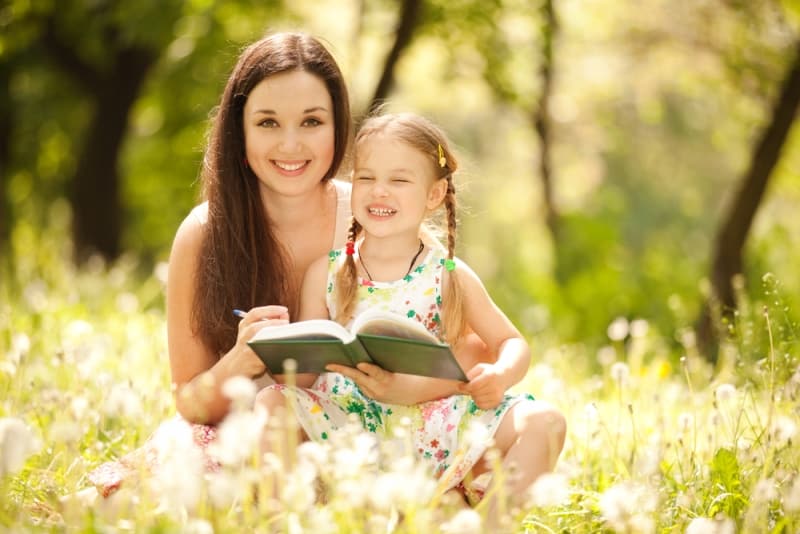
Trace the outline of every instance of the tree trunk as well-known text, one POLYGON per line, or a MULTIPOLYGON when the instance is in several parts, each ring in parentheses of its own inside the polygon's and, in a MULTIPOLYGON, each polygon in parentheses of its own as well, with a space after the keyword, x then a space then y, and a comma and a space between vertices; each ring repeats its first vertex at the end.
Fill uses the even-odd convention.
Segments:
POLYGON ((395 40, 384 64, 384 68, 376 88, 368 110, 372 113, 386 99, 394 84, 394 73, 396 65, 402 53, 411 41, 418 22, 422 4, 422 0, 405 0, 402 4, 401 13, 395 33, 395 40))
POLYGON ((794 58, 774 105, 769 124, 762 134, 752 153, 750 164, 740 187, 718 232, 715 242, 710 276, 712 289, 711 297, 704 304, 697 326, 698 345, 710 361, 716 362, 717 355, 716 347, 719 335, 714 314, 715 308, 724 316, 730 316, 736 307, 736 298, 731 278, 742 273, 744 246, 757 210, 764 195, 769 179, 776 164, 800 105, 800 41, 797 42, 794 58))
POLYGON ((11 203, 9 197, 9 184, 11 169, 11 146, 13 118, 13 107, 11 102, 10 93, 11 65, 7 62, 1 62, 0 67, 0 257, 4 258, 7 267, 11 268, 12 256, 10 252, 10 242, 12 222, 11 203))
POLYGON ((69 198, 73 215, 72 230, 76 263, 81 263, 94 253, 98 253, 108 260, 114 260, 120 253, 122 209, 118 163, 126 129, 129 112, 134 103, 145 78, 157 55, 149 50, 133 45, 121 45, 117 39, 118 33, 112 28, 107 28, 107 36, 113 55, 106 70, 85 62, 71 46, 60 38, 52 18, 47 21, 43 35, 43 43, 56 64, 77 83, 83 87, 92 100, 92 116, 78 157, 75 174, 72 178, 69 198))
POLYGON ((542 183, 543 199, 545 206, 545 221, 555 242, 557 241, 558 229, 558 214, 554 199, 551 166, 551 152, 550 123, 548 109, 553 82, 554 43, 558 28, 552 0, 544 0, 541 9, 543 19, 542 24, 543 29, 542 34, 541 55, 539 73, 542 85, 538 105, 534 111, 532 118, 535 130, 539 138, 539 152, 538 173, 542 183))
POLYGON ((95 252, 110 260, 119 256, 123 215, 118 164, 128 120, 128 114, 135 101, 142 83, 153 61, 153 55, 141 50, 129 49, 118 52, 114 61, 115 69, 103 76, 101 84, 94 96, 95 104, 87 134, 79 157, 70 197, 73 213, 73 237, 77 262, 84 261, 89 255, 95 252))

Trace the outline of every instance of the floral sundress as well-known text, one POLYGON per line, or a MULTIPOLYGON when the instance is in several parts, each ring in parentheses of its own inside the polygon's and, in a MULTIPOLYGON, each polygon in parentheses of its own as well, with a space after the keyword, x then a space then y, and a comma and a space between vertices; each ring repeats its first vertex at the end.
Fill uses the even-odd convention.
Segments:
MULTIPOLYGON (((365 430, 376 434, 382 439, 394 439, 396 429, 402 427, 410 431, 415 453, 429 464, 433 475, 440 479, 439 490, 445 491, 459 484, 486 451, 503 417, 514 404, 526 400, 534 400, 530 394, 507 395, 495 409, 480 410, 469 395, 457 395, 409 406, 381 403, 365 395, 351 379, 336 373, 323 373, 309 389, 297 388, 279 384, 268 386, 284 393, 293 406, 301 425, 309 438, 323 443, 356 416, 365 430)), ((433 246, 420 265, 403 278, 392 282, 379 282, 359 278, 358 299, 354 316, 368 309, 388 311, 416 319, 441 339, 441 283, 445 260, 444 250, 433 246)), ((333 295, 335 275, 346 259, 344 248, 329 253, 327 304, 332 317, 336 313, 333 295)))

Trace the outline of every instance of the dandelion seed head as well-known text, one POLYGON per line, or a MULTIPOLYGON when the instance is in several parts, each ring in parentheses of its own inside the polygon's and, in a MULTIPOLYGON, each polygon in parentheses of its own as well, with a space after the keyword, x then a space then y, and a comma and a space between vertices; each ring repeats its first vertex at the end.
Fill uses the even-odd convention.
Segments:
POLYGON ((479 534, 484 532, 480 514, 470 507, 459 511, 449 520, 441 525, 441 532, 448 534, 479 534))
POLYGON ((617 357, 616 349, 612 346, 608 345, 604 345, 598 349, 596 356, 597 361, 603 368, 607 368, 615 362, 617 357))
POLYGON ((217 439, 208 447, 209 453, 224 465, 235 466, 254 458, 258 451, 262 434, 266 421, 263 412, 247 411, 237 411, 231 413, 219 424, 217 439))
POLYGON ((136 419, 140 418, 144 413, 142 401, 138 392, 126 384, 119 384, 112 387, 106 400, 103 408, 104 412, 107 416, 112 416, 136 419))
POLYGON ((646 336, 649 330, 649 323, 644 319, 634 319, 630 324, 630 333, 631 337, 636 338, 642 338, 646 336))
MULTIPOLYGON (((16 354, 18 358, 25 355, 30 351, 31 343, 29 336, 26 334, 21 332, 17 332, 12 337, 12 344, 11 342, 12 349, 16 354)), ((19 363, 19 359, 17 359, 15 363, 19 363)))
POLYGON ((690 413, 686 412, 682 412, 678 417, 678 430, 682 433, 686 433, 692 429, 694 420, 694 416, 690 413))
POLYGON ((623 341, 629 332, 629 323, 627 319, 623 317, 616 317, 609 325, 607 329, 607 336, 613 341, 623 341))
POLYGON ((718 386, 715 390, 714 394, 716 399, 720 404, 724 403, 728 403, 735 400, 737 391, 735 387, 731 384, 727 383, 723 383, 718 386))
POLYGON ((753 501, 767 503, 778 499, 779 496, 775 481, 771 478, 765 478, 759 480, 754 486, 751 497, 753 501))
POLYGON ((630 375, 630 368, 626 363, 622 362, 617 362, 612 365, 610 370, 610 374, 613 380, 619 385, 623 385, 627 382, 630 375))
POLYGON ((797 425, 793 419, 784 415, 780 415, 772 422, 771 434, 774 440, 781 445, 792 440, 797 433, 797 425))
POLYGON ((56 421, 48 428, 49 439, 55 443, 71 444, 79 442, 82 437, 84 432, 80 425, 73 421, 62 420, 60 421, 56 421))
POLYGON ((783 507, 785 512, 791 513, 800 511, 800 475, 795 475, 789 483, 785 486, 783 496, 783 507))
POLYGON ((83 419, 86 415, 89 410, 90 406, 89 400, 85 396, 77 395, 71 399, 70 404, 70 410, 74 419, 79 420, 83 419))
POLYGON ((656 495, 643 486, 632 482, 626 481, 614 485, 607 489, 600 497, 599 504, 602 516, 609 525, 616 530, 632 530, 634 525, 645 524, 647 515, 655 509, 657 502, 656 495))
POLYGON ((529 489, 529 500, 534 506, 543 507, 550 507, 559 505, 565 502, 569 499, 570 493, 568 481, 565 475, 551 472, 540 475, 529 489))
POLYGON ((684 534, 735 534, 735 523, 730 519, 722 515, 717 518, 696 517, 687 526, 684 534))
POLYGON ((224 396, 231 400, 233 410, 244 410, 252 407, 257 391, 256 385, 254 381, 244 376, 239 375, 228 378, 222 385, 222 392, 224 396))
POLYGON ((0 478, 7 474, 13 474, 19 471, 30 456, 40 450, 42 444, 30 428, 21 420, 17 418, 0 418, 0 478))

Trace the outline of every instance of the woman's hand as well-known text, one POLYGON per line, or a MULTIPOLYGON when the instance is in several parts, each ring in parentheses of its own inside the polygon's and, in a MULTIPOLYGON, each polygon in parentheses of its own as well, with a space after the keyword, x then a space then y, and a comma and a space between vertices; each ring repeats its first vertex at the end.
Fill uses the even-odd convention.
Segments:
POLYGON ((479 363, 469 370, 467 374, 468 382, 460 386, 460 391, 471 396, 476 404, 478 408, 486 410, 494 408, 499 405, 503 398, 508 387, 503 375, 495 365, 486 363, 479 363))
POLYGON ((276 305, 269 305, 252 308, 246 313, 239 323, 238 328, 237 340, 233 352, 237 353, 241 362, 240 372, 252 378, 262 375, 266 372, 270 372, 247 343, 262 327, 273 325, 283 325, 289 323, 289 316, 287 307, 276 305))

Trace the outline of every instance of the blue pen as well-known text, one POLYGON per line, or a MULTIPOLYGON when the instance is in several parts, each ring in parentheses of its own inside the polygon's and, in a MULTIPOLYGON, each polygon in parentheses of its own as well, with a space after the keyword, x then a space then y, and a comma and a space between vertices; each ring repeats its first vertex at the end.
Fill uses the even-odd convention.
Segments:
POLYGON ((247 313, 243 311, 238 309, 233 309, 233 314, 238 317, 240 318, 244 318, 246 314, 247 313))

